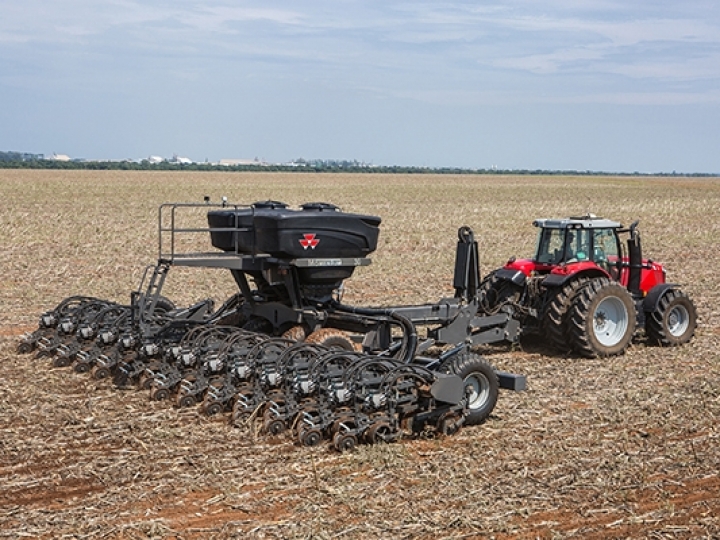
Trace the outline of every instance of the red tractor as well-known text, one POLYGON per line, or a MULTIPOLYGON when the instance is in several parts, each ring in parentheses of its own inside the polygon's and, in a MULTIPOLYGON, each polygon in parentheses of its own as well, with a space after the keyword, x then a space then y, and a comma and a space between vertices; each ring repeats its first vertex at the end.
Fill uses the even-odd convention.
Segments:
POLYGON ((637 327, 644 328, 649 341, 662 346, 682 345, 692 339, 697 323, 697 313, 693 302, 676 284, 666 283, 666 272, 662 265, 648 259, 643 259, 637 220, 628 229, 616 222, 591 215, 561 219, 539 219, 533 223, 539 230, 535 256, 530 259, 510 259, 505 266, 493 272, 484 279, 479 294, 480 312, 486 314, 502 312, 508 313, 519 322, 523 331, 537 331, 542 333, 554 347, 562 351, 572 350, 587 357, 623 354, 634 335, 637 327), (620 240, 626 234, 626 243, 620 240))

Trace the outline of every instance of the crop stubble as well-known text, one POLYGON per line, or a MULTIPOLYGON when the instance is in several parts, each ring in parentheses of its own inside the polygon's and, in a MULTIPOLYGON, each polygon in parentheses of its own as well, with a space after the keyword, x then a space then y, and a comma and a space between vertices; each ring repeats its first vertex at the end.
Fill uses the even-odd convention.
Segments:
MULTIPOLYGON (((0 219, 0 269, 0 538, 32 537, 123 538, 374 538, 608 538, 717 538, 720 534, 720 501, 718 421, 720 414, 720 291, 717 282, 720 224, 720 179, 580 177, 183 173, 0 171, 0 193, 4 206, 0 219), (640 218, 645 252, 666 265, 670 278, 693 296, 701 317, 696 339, 686 347, 659 350, 638 340, 623 357, 598 360, 556 356, 532 341, 513 352, 501 346, 481 351, 498 367, 528 375, 529 391, 518 394, 503 393, 490 421, 443 440, 410 440, 339 455, 325 449, 301 449, 283 437, 273 440, 149 400, 146 391, 114 391, 111 386, 14 352, 17 335, 36 326, 37 315, 68 295, 83 293, 124 301, 137 285, 144 266, 156 258, 156 208, 163 201, 200 201, 204 195, 242 202, 276 198, 294 205, 310 201, 330 201, 348 211, 377 214, 383 218, 380 244, 370 267, 360 269, 347 284, 345 301, 359 305, 387 305, 433 301, 450 294, 457 227, 469 224, 476 232, 483 271, 499 266, 510 256, 531 254, 535 236, 532 219, 590 212, 627 223, 640 218)), ((172 271, 169 294, 181 304, 211 295, 220 301, 233 290, 232 281, 220 271, 172 271)))

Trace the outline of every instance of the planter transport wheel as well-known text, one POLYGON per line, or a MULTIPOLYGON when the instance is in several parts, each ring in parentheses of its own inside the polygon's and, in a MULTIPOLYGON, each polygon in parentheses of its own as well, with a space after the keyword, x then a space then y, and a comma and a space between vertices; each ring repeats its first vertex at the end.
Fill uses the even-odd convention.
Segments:
POLYGON ((441 367, 442 372, 456 375, 463 379, 468 403, 468 413, 464 423, 468 425, 476 425, 481 423, 490 415, 494 408, 498 398, 499 384, 497 375, 491 365, 480 356, 473 353, 461 353, 447 360, 441 367))

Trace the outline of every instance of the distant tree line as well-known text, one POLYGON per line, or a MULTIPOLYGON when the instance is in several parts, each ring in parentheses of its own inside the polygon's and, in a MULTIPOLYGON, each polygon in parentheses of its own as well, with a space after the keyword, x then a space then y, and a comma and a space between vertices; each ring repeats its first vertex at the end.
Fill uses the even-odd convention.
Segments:
POLYGON ((223 165, 211 163, 189 163, 185 164, 168 162, 152 163, 148 160, 136 161, 61 161, 53 159, 45 159, 43 155, 14 152, 0 152, 0 169, 51 169, 74 170, 183 171, 257 172, 329 173, 340 172, 370 174, 454 174, 515 175, 614 176, 655 176, 678 177, 713 177, 719 175, 710 173, 642 173, 638 172, 628 173, 593 171, 525 169, 475 169, 446 167, 386 166, 369 165, 355 161, 318 160, 306 161, 301 159, 291 164, 251 164, 223 165))

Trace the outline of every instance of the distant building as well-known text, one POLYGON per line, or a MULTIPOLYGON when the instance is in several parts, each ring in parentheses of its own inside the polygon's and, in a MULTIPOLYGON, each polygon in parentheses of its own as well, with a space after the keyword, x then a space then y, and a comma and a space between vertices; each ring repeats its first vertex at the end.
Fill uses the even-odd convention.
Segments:
POLYGON ((253 159, 221 159, 218 164, 222 166, 233 166, 254 165, 261 165, 265 164, 257 158, 253 159))
POLYGON ((72 160, 69 156, 61 154, 53 153, 52 157, 50 159, 55 161, 68 162, 72 160))
POLYGON ((168 161, 171 163, 185 165, 191 164, 194 162, 190 159, 185 157, 181 157, 175 154, 171 160, 168 161))

